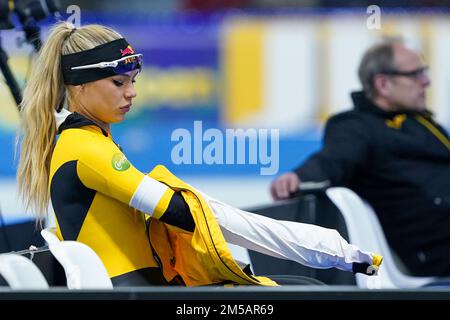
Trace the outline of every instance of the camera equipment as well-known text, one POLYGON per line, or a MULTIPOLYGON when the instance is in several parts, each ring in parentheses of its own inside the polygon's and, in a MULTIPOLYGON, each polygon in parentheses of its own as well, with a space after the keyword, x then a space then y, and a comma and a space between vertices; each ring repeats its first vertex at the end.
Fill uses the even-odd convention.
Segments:
POLYGON ((27 1, 23 0, 0 0, 0 29, 10 29, 14 27, 11 21, 11 17, 14 12, 16 14, 22 26, 25 33, 25 37, 27 42, 33 45, 36 51, 39 51, 41 45, 40 36, 40 29, 36 22, 44 19, 52 14, 54 15, 58 15, 60 6, 58 0, 31 0, 27 1))
MULTIPOLYGON (((50 15, 59 16, 59 8, 60 6, 58 0, 32 0, 28 1, 22 0, 0 0, 0 29, 10 29, 14 28, 11 18, 15 13, 22 26, 25 36, 26 41, 33 46, 35 51, 37 52, 41 49, 40 28, 37 23, 37 22, 44 19, 50 15)), ((18 106, 22 100, 21 91, 7 63, 8 57, 6 53, 1 46, 1 37, 0 39, 0 68, 5 78, 7 84, 18 106)))
POLYGON ((14 2, 6 0, 0 0, 0 30, 5 29, 11 29, 14 27, 11 21, 11 12, 13 11, 14 7, 14 2))
POLYGON ((8 58, 7 54, 6 53, 3 49, 1 45, 1 37, 0 39, 0 68, 4 76, 6 82, 12 94, 17 105, 18 107, 21 102, 22 98, 22 97, 20 88, 17 83, 11 71, 7 62, 8 58))
POLYGON ((15 11, 23 27, 23 31, 25 32, 26 41, 34 46, 37 53, 40 49, 41 45, 40 34, 40 29, 36 22, 44 19, 51 14, 55 14, 58 13, 59 4, 54 0, 32 0, 28 2, 20 1, 16 1, 15 11))

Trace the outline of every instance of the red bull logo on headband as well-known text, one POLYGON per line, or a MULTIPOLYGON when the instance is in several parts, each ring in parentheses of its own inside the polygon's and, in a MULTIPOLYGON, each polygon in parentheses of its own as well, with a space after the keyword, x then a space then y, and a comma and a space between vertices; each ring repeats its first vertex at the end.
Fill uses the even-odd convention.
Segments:
POLYGON ((135 52, 131 46, 132 45, 128 45, 124 50, 120 49, 122 56, 134 54, 135 52))

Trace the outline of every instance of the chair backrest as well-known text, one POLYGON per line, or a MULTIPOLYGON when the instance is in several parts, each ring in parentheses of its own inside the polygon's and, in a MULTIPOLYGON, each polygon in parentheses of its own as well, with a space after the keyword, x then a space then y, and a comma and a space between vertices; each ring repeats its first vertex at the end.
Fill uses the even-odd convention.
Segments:
POLYGON ((112 289, 113 287, 112 283, 105 268, 103 263, 95 252, 88 246, 80 242, 74 241, 61 241, 57 243, 50 243, 49 248, 53 255, 59 262, 63 266, 67 281, 67 287, 70 289, 112 289))
POLYGON ((30 290, 48 289, 49 287, 47 281, 37 266, 29 259, 18 254, 8 253, 0 254, 0 274, 6 281, 12 289, 30 290))
POLYGON ((41 231, 41 235, 48 244, 57 243, 58 243, 61 241, 58 237, 56 233, 56 228, 54 227, 48 227, 42 230, 41 231))
POLYGON ((435 281, 435 278, 429 277, 415 277, 404 274, 396 265, 394 256, 388 244, 379 220, 371 206, 350 189, 341 187, 333 187, 326 190, 326 194, 337 207, 343 216, 346 224, 350 242, 364 250, 368 250, 372 252, 381 254, 383 257, 383 263, 377 275, 369 277, 361 274, 356 274, 356 279, 358 287, 365 288, 413 288, 420 287, 435 281))

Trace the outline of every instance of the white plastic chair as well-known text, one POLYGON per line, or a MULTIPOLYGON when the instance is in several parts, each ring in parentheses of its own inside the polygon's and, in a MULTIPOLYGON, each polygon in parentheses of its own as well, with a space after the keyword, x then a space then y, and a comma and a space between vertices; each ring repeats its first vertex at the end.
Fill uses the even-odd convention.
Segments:
POLYGON ((64 269, 67 281, 67 287, 70 289, 112 289, 113 287, 112 283, 104 266, 103 263, 95 252, 88 246, 80 242, 74 241, 61 241, 57 242, 49 243, 49 249, 53 255, 63 267, 64 269))
POLYGON ((344 218, 351 243, 362 249, 383 255, 383 262, 378 272, 378 276, 367 276, 360 274, 356 274, 356 280, 358 287, 363 288, 375 289, 384 288, 415 288, 420 287, 437 280, 432 277, 417 277, 407 275, 401 271, 395 263, 395 259, 385 237, 383 230, 376 214, 370 205, 363 200, 354 192, 348 188, 338 187, 333 187, 326 190, 327 195, 340 211, 344 218))
POLYGON ((57 243, 58 243, 61 241, 57 236, 55 227, 48 227, 42 230, 41 231, 41 235, 48 244, 57 243))
POLYGON ((6 281, 12 289, 29 290, 40 290, 49 288, 47 281, 39 269, 32 261, 25 257, 18 254, 8 253, 0 254, 0 274, 6 281))

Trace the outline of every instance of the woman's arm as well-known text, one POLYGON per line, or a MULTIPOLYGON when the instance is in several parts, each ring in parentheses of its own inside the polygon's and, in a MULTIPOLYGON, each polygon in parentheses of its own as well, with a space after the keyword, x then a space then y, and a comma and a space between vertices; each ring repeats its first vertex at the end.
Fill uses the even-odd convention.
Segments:
POLYGON ((193 231, 195 226, 188 206, 181 195, 162 183, 144 174, 134 167, 116 145, 111 141, 103 142, 88 145, 77 163, 77 173, 82 183, 88 188, 93 189, 130 206, 155 218, 188 231, 193 231))

